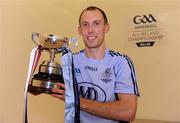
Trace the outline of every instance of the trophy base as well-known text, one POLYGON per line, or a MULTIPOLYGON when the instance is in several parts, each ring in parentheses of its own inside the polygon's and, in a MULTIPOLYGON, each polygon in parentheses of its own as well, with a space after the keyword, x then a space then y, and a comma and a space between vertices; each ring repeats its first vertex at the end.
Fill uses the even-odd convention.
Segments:
POLYGON ((53 94, 52 89, 53 88, 58 88, 56 84, 58 82, 59 82, 63 83, 64 81, 62 75, 53 74, 49 74, 44 72, 39 72, 39 73, 34 75, 32 79, 31 83, 28 87, 28 92, 29 92, 34 95, 37 95, 42 93, 53 94))
POLYGON ((52 93, 51 89, 47 89, 49 88, 45 89, 47 88, 38 87, 30 85, 28 87, 28 92, 29 92, 34 95, 38 95, 44 93, 48 94, 52 94, 52 93))
POLYGON ((28 86, 28 92, 32 93, 34 95, 38 95, 42 93, 53 94, 55 93, 52 92, 52 88, 59 88, 56 86, 56 82, 44 80, 39 80, 33 79, 32 82, 32 84, 28 86))

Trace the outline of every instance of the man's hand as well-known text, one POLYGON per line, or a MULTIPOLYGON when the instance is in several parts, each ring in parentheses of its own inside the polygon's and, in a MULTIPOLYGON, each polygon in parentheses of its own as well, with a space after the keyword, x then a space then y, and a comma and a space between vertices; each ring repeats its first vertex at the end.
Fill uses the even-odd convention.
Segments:
POLYGON ((99 102, 86 99, 82 98, 80 98, 80 106, 81 110, 88 112, 95 115, 109 119, 115 120, 132 121, 134 120, 136 112, 137 104, 137 96, 132 94, 118 94, 118 98, 119 100, 111 102, 99 102))
POLYGON ((65 85, 62 83, 56 83, 57 87, 58 88, 53 88, 52 91, 53 92, 52 96, 57 98, 63 101, 65 101, 65 85))

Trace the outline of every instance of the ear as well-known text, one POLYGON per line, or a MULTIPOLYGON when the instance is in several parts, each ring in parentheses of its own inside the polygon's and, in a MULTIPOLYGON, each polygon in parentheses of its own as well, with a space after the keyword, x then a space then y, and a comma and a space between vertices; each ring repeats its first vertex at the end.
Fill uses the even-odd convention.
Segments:
POLYGON ((106 23, 105 26, 105 31, 106 33, 109 32, 110 25, 108 24, 110 23, 106 23))
POLYGON ((78 30, 80 37, 82 34, 81 27, 79 25, 78 30))

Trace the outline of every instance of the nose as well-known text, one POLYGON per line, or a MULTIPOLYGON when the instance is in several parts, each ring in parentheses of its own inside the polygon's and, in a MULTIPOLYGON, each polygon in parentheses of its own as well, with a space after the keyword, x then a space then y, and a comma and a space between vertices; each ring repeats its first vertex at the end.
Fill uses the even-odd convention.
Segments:
POLYGON ((88 31, 89 33, 93 33, 94 31, 94 27, 90 25, 88 29, 88 31))

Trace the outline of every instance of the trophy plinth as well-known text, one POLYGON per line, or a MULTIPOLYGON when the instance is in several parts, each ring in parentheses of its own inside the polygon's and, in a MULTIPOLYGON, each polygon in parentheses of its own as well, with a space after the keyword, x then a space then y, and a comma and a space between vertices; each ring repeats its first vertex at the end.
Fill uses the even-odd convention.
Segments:
POLYGON ((64 53, 62 52, 65 51, 70 43, 69 42, 71 41, 66 38, 67 37, 53 35, 43 36, 38 33, 33 33, 32 35, 32 39, 35 44, 42 47, 43 50, 47 51, 50 55, 50 59, 44 61, 40 64, 38 73, 34 74, 28 87, 28 91, 36 95, 36 94, 45 93, 52 94, 52 88, 57 88, 56 83, 59 82, 64 83, 62 69, 60 63, 56 62, 55 61, 55 56, 60 53, 64 53), (39 43, 36 42, 38 41, 39 43))
POLYGON ((38 73, 33 75, 32 82, 32 84, 30 86, 31 91, 36 91, 44 93, 49 93, 49 94, 53 93, 51 91, 52 88, 57 88, 56 83, 59 82, 63 83, 64 81, 62 75, 62 70, 59 64, 55 62, 48 61, 44 61, 39 67, 39 71, 38 73))

